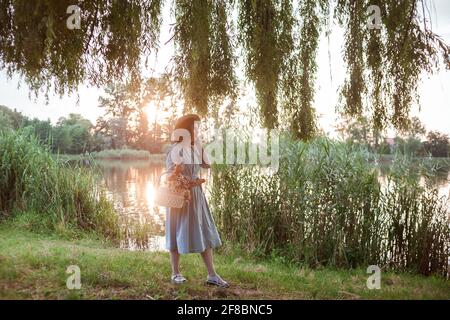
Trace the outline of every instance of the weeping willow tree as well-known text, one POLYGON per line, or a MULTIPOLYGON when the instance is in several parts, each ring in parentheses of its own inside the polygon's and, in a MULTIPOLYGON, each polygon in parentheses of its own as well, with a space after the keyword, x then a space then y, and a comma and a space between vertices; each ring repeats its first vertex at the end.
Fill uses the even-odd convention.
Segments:
POLYGON ((408 125, 411 106, 418 100, 417 88, 422 72, 434 72, 442 63, 450 69, 450 48, 440 37, 432 32, 429 12, 432 2, 425 0, 300 0, 235 0, 231 1, 209 0, 172 0, 165 3, 161 0, 78 0, 1 0, 0 5, 0 66, 10 75, 19 74, 34 92, 53 90, 61 95, 75 90, 82 82, 101 87, 116 81, 138 82, 151 53, 157 51, 163 4, 171 5, 174 22, 172 41, 175 45, 174 62, 174 78, 183 96, 186 108, 204 115, 219 114, 216 107, 226 99, 235 99, 239 92, 240 60, 244 67, 244 79, 254 86, 262 123, 266 128, 288 127, 297 138, 307 139, 314 135, 316 124, 314 105, 315 82, 317 69, 316 56, 321 36, 329 34, 329 26, 336 21, 345 31, 343 55, 347 68, 347 77, 342 85, 340 109, 341 113, 354 118, 369 114, 373 128, 380 130, 390 125, 401 130, 408 125), (67 9, 73 3, 81 8, 81 28, 75 31, 66 27, 67 9), (381 16, 381 28, 370 29, 367 24, 371 13, 368 9, 371 4, 379 7, 381 16))

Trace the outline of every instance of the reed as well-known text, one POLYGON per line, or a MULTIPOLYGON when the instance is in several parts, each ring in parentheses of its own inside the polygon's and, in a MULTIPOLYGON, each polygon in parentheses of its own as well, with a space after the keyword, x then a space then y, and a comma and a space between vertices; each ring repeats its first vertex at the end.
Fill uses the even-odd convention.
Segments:
POLYGON ((397 159, 392 169, 387 174, 387 184, 380 185, 379 174, 372 154, 362 147, 319 138, 308 143, 300 142, 285 137, 280 140, 280 168, 275 174, 262 167, 239 165, 234 166, 214 165, 213 170, 213 183, 210 191, 212 208, 223 237, 242 246, 249 251, 265 255, 277 254, 292 261, 314 267, 325 266, 353 268, 376 265, 396 270, 412 271, 424 274, 448 275, 447 260, 450 250, 450 229, 449 212, 446 199, 439 198, 437 191, 431 184, 420 183, 419 175, 412 169, 407 160, 397 159))
POLYGON ((51 155, 49 151, 31 134, 25 131, 13 132, 0 132, 0 211, 3 217, 17 217, 26 214, 33 217, 32 221, 38 222, 39 226, 53 231, 68 232, 72 230, 91 231, 111 239, 120 239, 120 230, 118 217, 112 205, 108 200, 104 191, 98 181, 98 177, 85 168, 77 166, 68 166, 51 155))

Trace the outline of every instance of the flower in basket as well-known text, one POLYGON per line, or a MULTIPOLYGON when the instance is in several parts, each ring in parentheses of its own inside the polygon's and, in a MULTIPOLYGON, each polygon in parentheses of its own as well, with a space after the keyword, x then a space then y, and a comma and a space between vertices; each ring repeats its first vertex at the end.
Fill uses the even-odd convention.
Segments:
POLYGON ((183 194, 183 195, 186 201, 190 200, 191 197, 190 192, 190 180, 184 176, 183 176, 182 172, 183 166, 182 164, 177 164, 179 165, 176 165, 173 173, 169 176, 168 181, 168 188, 176 192, 176 193, 183 194))
POLYGON ((205 179, 199 179, 191 180, 186 177, 182 174, 183 166, 182 164, 177 164, 173 172, 168 179, 168 187, 178 193, 183 194, 186 201, 190 200, 191 198, 190 188, 195 187, 193 186, 198 186, 205 182, 205 179))

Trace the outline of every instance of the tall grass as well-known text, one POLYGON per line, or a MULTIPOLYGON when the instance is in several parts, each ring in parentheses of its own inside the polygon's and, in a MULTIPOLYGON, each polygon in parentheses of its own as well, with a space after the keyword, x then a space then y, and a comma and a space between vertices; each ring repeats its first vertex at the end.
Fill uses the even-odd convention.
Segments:
POLYGON ((120 234, 118 217, 113 207, 106 197, 95 176, 86 169, 79 167, 68 167, 53 157, 45 147, 41 146, 34 136, 24 131, 18 132, 6 132, 0 133, 0 213, 5 217, 13 217, 26 213, 38 218, 33 220, 40 225, 55 231, 67 231, 74 230, 93 231, 112 239, 118 238, 120 234))
POLYGON ((430 185, 421 186, 417 175, 410 171, 407 163, 398 162, 388 174, 387 184, 383 186, 379 183, 378 172, 371 154, 361 147, 319 139, 306 143, 282 139, 280 169, 274 174, 266 169, 254 166, 214 166, 211 193, 211 204, 223 236, 231 241, 239 243, 249 251, 270 254, 276 253, 294 261, 315 267, 323 265, 341 267, 369 266, 373 264, 398 270, 407 270, 427 274, 447 274, 447 260, 450 250, 450 228, 449 213, 445 199, 440 199, 436 190, 430 185))

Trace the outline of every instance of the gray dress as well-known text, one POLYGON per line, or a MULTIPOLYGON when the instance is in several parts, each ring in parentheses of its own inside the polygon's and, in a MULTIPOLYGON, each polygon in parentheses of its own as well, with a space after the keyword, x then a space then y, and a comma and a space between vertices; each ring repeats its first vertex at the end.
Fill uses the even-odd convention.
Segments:
MULTIPOLYGON (((166 208, 166 248, 171 251, 177 251, 182 254, 189 253, 199 253, 204 251, 209 248, 215 248, 221 245, 221 241, 203 191, 201 186, 196 186, 191 189, 191 200, 180 209, 172 208, 166 208)), ((200 164, 184 164, 182 174, 190 179, 197 179, 201 166, 200 164)), ((175 164, 172 159, 171 154, 172 147, 167 151, 166 165, 167 171, 171 172, 175 169, 175 164)))

